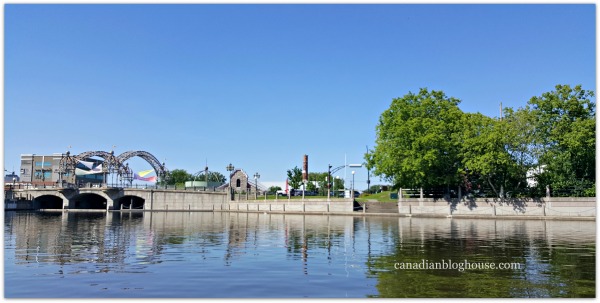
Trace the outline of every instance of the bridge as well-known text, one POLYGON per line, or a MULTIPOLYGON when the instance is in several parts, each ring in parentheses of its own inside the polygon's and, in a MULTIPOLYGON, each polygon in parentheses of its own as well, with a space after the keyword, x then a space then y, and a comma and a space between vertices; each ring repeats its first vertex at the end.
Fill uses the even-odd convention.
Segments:
POLYGON ((181 190, 154 188, 143 189, 139 188, 93 188, 28 188, 10 189, 8 192, 11 197, 9 201, 5 200, 5 209, 52 210, 93 210, 108 211, 131 210, 135 209, 146 211, 248 211, 294 213, 312 212, 317 213, 353 213, 353 203, 351 199, 336 199, 330 202, 323 199, 291 200, 264 200, 253 198, 248 195, 244 196, 240 193, 235 196, 235 200, 231 200, 228 192, 206 188, 198 190, 181 190))
POLYGON ((165 180, 168 176, 168 171, 164 163, 161 164, 157 158, 148 152, 144 151, 128 151, 116 156, 114 155, 114 151, 109 152, 103 151, 87 151, 73 156, 68 150, 60 160, 58 169, 59 181, 58 183, 62 185, 65 176, 74 176, 76 167, 79 162, 94 157, 99 157, 104 159, 102 170, 105 182, 106 182, 106 174, 111 173, 115 173, 122 179, 130 183, 131 184, 133 177, 133 172, 126 161, 134 157, 140 157, 150 164, 153 169, 160 180, 165 180))
POLYGON ((12 194, 15 201, 30 201, 30 207, 34 209, 87 209, 112 210, 132 209, 149 210, 205 210, 224 209, 224 205, 228 202, 228 196, 226 192, 207 189, 194 191, 150 188, 150 189, 106 187, 102 188, 36 188, 14 189, 12 194))

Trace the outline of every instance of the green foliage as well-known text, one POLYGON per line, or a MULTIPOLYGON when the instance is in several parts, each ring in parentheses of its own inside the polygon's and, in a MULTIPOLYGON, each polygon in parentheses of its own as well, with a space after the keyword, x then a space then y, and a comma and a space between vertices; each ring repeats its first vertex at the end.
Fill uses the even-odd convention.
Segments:
POLYGON ((302 172, 297 166, 290 170, 287 170, 288 182, 292 189, 299 189, 301 184, 302 184, 302 172))
POLYGON ((317 187, 313 182, 309 181, 306 185, 306 189, 307 191, 311 191, 315 192, 317 191, 317 187))
POLYGON ((278 186, 270 186, 268 190, 268 194, 274 194, 278 191, 283 189, 282 188, 278 186))
POLYGON ((462 118, 464 127, 462 134, 461 158, 462 167, 466 182, 462 185, 470 192, 474 183, 489 185, 496 196, 501 196, 503 188, 517 189, 526 183, 525 177, 527 166, 520 166, 515 156, 509 152, 508 146, 517 146, 516 137, 511 123, 517 119, 506 119, 500 120, 490 118, 479 113, 473 114, 465 113, 462 118))
POLYGON ((539 165, 543 167, 543 171, 539 177, 539 186, 550 185, 553 190, 572 189, 581 190, 586 196, 595 192, 595 164, 595 103, 590 100, 595 94, 591 91, 583 90, 579 85, 572 88, 567 85, 556 85, 555 91, 547 92, 538 97, 531 98, 525 110, 530 111, 536 129, 534 145, 536 154, 539 155, 539 165))
POLYGON ((192 179, 194 177, 193 176, 183 169, 175 169, 169 172, 169 177, 167 183, 169 185, 184 184, 186 180, 187 181, 192 179))
POLYGON ((374 167, 374 174, 381 176, 393 183, 395 187, 426 187, 457 183, 459 176, 459 142, 457 138, 462 113, 458 107, 460 100, 453 98, 448 98, 442 91, 429 91, 425 89, 421 89, 418 94, 410 93, 401 98, 394 99, 389 109, 383 112, 377 126, 376 148, 371 152, 367 152, 365 159, 368 167, 374 167))
MULTIPOLYGON (((224 175, 218 172, 209 172, 208 175, 208 181, 211 182, 225 183, 227 179, 224 175)), ((189 180, 203 181, 207 181, 206 179, 205 172, 201 170, 196 176, 192 176, 189 180)))
POLYGON ((530 99, 526 107, 515 110, 506 107, 503 119, 490 118, 479 113, 464 113, 458 108, 459 100, 446 97, 443 92, 423 89, 417 94, 409 93, 403 97, 394 99, 389 109, 383 112, 377 126, 376 147, 365 154, 366 166, 374 168, 373 173, 393 183, 394 188, 423 188, 461 186, 468 192, 480 187, 486 187, 498 197, 509 191, 519 192, 512 195, 544 195, 546 185, 550 185, 555 196, 561 191, 569 190, 570 195, 595 196, 595 103, 590 100, 594 95, 593 91, 582 90, 580 86, 557 85, 555 90, 530 99), (541 171, 535 178, 538 188, 527 188, 527 173, 534 169, 541 171))

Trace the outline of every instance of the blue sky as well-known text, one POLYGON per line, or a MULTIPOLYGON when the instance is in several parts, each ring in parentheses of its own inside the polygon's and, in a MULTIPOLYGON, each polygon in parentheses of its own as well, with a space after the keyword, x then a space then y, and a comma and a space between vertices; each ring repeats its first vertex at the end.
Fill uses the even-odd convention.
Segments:
MULTIPOLYGON (((249 173, 260 172, 262 181, 285 181, 287 169, 302 165, 302 155, 309 154, 309 171, 326 171, 328 163, 342 166, 346 154, 348 163, 362 163, 366 146, 373 147, 376 137, 375 128, 379 117, 393 99, 426 87, 462 100, 462 111, 498 116, 500 101, 504 106, 521 107, 532 97, 554 89, 555 84, 581 84, 585 89, 596 90, 596 58, 595 5, 503 5, 5 5, 4 168, 18 170, 20 153, 48 154, 66 151, 70 145, 73 153, 95 150, 114 150, 118 154, 131 150, 146 150, 165 163, 169 169, 184 169, 193 173, 203 169, 206 160, 210 170, 226 173, 225 166, 231 163, 249 173)), ((366 188, 366 169, 358 169, 355 179, 358 190, 366 188)), ((133 159, 130 164, 137 171, 151 168, 142 159, 133 159)))

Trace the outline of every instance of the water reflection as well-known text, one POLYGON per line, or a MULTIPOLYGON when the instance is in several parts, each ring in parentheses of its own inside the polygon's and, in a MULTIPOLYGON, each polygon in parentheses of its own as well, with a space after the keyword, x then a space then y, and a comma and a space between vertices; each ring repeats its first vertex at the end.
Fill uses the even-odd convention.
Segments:
POLYGON ((398 224, 398 234, 392 236, 395 243, 388 254, 381 255, 369 260, 371 274, 379 279, 378 287, 380 297, 595 297, 595 222, 573 221, 495 220, 458 220, 420 219, 418 220, 400 220, 398 224), (517 263, 521 265, 521 270, 473 270, 461 272, 456 270, 384 270, 391 264, 398 262, 419 263, 423 260, 434 262, 453 260, 459 262, 466 260, 471 263, 517 263))
POLYGON ((39 213, 5 212, 5 276, 7 297, 366 297, 595 297, 595 222, 576 221, 486 220, 332 216, 276 215, 257 213, 196 212, 112 213, 39 213), (474 270, 461 272, 454 270, 396 270, 394 264, 400 262, 442 261, 450 260, 476 262, 517 262, 523 265, 520 270, 474 270), (36 289, 26 286, 36 283, 36 289))

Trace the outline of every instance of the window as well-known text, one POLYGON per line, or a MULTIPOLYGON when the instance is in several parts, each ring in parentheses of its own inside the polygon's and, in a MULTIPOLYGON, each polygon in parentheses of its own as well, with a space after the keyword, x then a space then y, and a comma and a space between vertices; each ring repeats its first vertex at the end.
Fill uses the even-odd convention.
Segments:
POLYGON ((238 178, 236 181, 236 187, 241 187, 241 180, 238 178))

